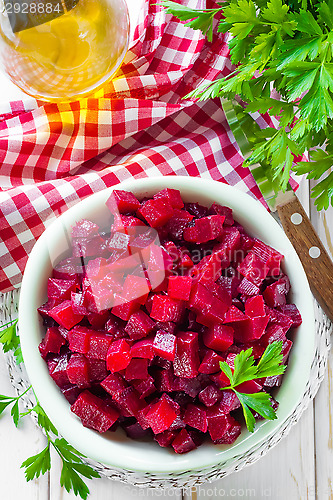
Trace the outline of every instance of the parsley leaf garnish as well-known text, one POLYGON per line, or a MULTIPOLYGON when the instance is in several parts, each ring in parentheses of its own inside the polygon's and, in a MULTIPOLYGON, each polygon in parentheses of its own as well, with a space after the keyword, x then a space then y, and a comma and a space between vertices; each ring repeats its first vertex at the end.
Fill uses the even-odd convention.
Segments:
POLYGON ((72 489, 74 494, 79 496, 84 500, 86 500, 89 494, 89 489, 81 477, 91 479, 100 477, 99 473, 83 461, 84 456, 72 446, 63 438, 58 438, 58 432, 42 408, 36 397, 36 405, 23 413, 19 413, 19 400, 33 387, 29 386, 23 393, 16 397, 0 395, 0 414, 9 406, 12 404, 11 415, 16 426, 18 426, 20 419, 31 413, 37 413, 38 425, 43 429, 48 441, 47 446, 39 453, 29 458, 23 462, 21 466, 24 469, 27 482, 44 474, 51 469, 51 459, 50 450, 52 446, 55 449, 62 461, 62 470, 60 479, 60 483, 69 493, 72 489))
POLYGON ((271 395, 265 392, 259 392, 251 394, 247 394, 239 392, 238 387, 245 382, 257 379, 280 375, 284 373, 286 366, 281 364, 283 358, 282 351, 282 341, 275 341, 267 346, 257 365, 252 354, 252 348, 242 351, 235 356, 233 371, 226 361, 220 362, 220 367, 222 371, 228 378, 230 382, 230 386, 221 388, 221 390, 233 390, 241 403, 247 427, 250 432, 254 432, 255 419, 251 411, 251 409, 258 413, 266 419, 272 420, 277 418, 276 413, 272 406, 271 395))
POLYGON ((230 74, 195 89, 184 98, 204 100, 217 97, 232 99, 239 97, 244 104, 244 113, 259 111, 279 118, 279 124, 273 133, 270 126, 266 137, 260 133, 251 144, 252 153, 242 165, 246 167, 260 162, 269 179, 273 179, 276 191, 287 188, 291 171, 304 174, 317 182, 311 194, 319 211, 333 205, 333 142, 330 138, 333 134, 333 0, 225 0, 218 9, 195 10, 168 0, 161 0, 168 11, 180 19, 189 21, 186 25, 201 31, 212 39, 212 21, 219 14, 218 31, 232 34, 228 42, 231 62, 237 66, 230 74), (307 150, 311 161, 306 163, 297 163, 307 150))

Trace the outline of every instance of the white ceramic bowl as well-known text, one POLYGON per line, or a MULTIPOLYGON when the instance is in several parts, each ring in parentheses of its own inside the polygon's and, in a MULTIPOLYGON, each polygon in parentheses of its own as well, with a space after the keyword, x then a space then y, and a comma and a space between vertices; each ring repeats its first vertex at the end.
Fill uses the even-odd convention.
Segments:
POLYGON ((159 447, 155 442, 139 442, 127 438, 123 432, 100 434, 83 426, 80 421, 70 410, 70 406, 49 375, 47 366, 39 354, 38 346, 44 334, 44 328, 37 309, 47 298, 47 282, 53 267, 67 254, 71 226, 83 218, 91 219, 102 226, 111 218, 105 203, 113 188, 107 189, 93 195, 71 208, 50 225, 38 240, 31 253, 25 271, 20 295, 19 314, 20 335, 25 366, 36 394, 49 417, 62 435, 76 448, 85 455, 99 462, 121 469, 153 473, 176 473, 209 467, 243 454, 272 435, 291 414, 301 399, 307 382, 314 353, 314 338, 315 332, 312 297, 304 271, 296 253, 282 229, 260 203, 234 188, 215 181, 179 176, 169 176, 126 181, 114 188, 132 191, 137 197, 151 196, 165 187, 179 189, 185 201, 195 201, 208 206, 214 201, 232 208, 236 220, 242 224, 250 234, 259 238, 285 255, 284 268, 290 279, 292 287, 292 300, 298 307, 302 315, 303 322, 296 332, 287 370, 277 396, 280 404, 276 420, 262 422, 251 435, 245 428, 235 444, 230 446, 206 444, 187 454, 177 455, 171 450, 159 447))

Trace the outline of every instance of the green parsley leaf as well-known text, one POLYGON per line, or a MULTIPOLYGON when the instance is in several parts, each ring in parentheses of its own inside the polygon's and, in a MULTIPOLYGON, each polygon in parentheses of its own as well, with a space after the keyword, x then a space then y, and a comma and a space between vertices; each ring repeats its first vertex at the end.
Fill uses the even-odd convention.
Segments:
POLYGON ((271 395, 265 392, 260 392, 252 394, 246 394, 235 391, 235 395, 236 394, 241 404, 243 409, 247 427, 250 432, 254 431, 255 422, 255 418, 250 410, 250 408, 261 415, 266 419, 273 420, 277 418, 276 413, 271 405, 271 395))
MULTIPOLYGON (((193 90, 187 97, 203 100, 218 97, 230 99, 239 98, 245 103, 244 112, 250 113, 261 106, 261 112, 267 112, 273 117, 279 116, 279 124, 274 135, 257 134, 252 144, 252 155, 243 163, 245 167, 259 162, 263 173, 276 193, 287 188, 291 170, 300 171, 306 168, 295 163, 307 150, 313 151, 320 147, 329 149, 325 139, 333 133, 333 0, 225 0, 222 5, 224 17, 218 24, 218 32, 231 32, 229 41, 230 59, 237 67, 232 73, 211 83, 193 90), (273 97, 272 90, 280 96, 273 97)), ((310 161, 306 171, 307 177, 318 179, 323 176, 311 193, 318 209, 324 209, 333 204, 332 183, 329 166, 324 175, 318 162, 310 161)), ((165 0, 176 16, 184 20, 196 20, 196 28, 207 31, 208 10, 199 11, 165 0)))
POLYGON ((222 10, 222 8, 201 10, 195 9, 191 9, 183 5, 177 3, 170 0, 162 0, 161 4, 166 8, 169 13, 177 17, 181 20, 190 20, 184 25, 196 30, 201 30, 203 34, 207 35, 207 39, 212 42, 212 36, 213 32, 212 29, 214 16, 220 11, 222 10))
POLYGON ((235 358, 234 362, 234 366, 233 381, 232 385, 236 386, 248 380, 252 380, 256 373, 257 368, 254 365, 254 358, 252 355, 253 348, 249 348, 249 349, 241 351, 235 358))
POLYGON ((242 394, 235 391, 236 394, 240 402, 242 407, 246 425, 248 429, 251 433, 254 432, 255 425, 256 423, 255 418, 253 414, 250 409, 249 405, 245 403, 247 402, 242 398, 242 394))
POLYGON ((227 376, 230 381, 230 386, 221 388, 221 390, 233 390, 237 396, 242 406, 246 424, 249 431, 253 432, 255 424, 255 419, 251 410, 255 411, 265 418, 271 420, 277 418, 271 403, 271 395, 263 391, 252 394, 246 394, 240 393, 237 389, 242 383, 260 378, 264 378, 283 374, 287 366, 281 365, 283 357, 282 352, 282 341, 275 341, 268 345, 257 364, 255 362, 252 352, 252 348, 239 352, 234 359, 234 369, 231 368, 226 361, 220 362, 221 371, 227 376))
POLYGON ((37 414, 38 425, 44 429, 46 431, 50 431, 54 433, 52 434, 58 435, 58 432, 38 402, 37 405, 30 410, 33 411, 37 414))
POLYGON ((50 442, 40 453, 39 453, 29 458, 22 463, 21 468, 25 468, 25 476, 27 481, 37 478, 41 475, 45 474, 51 468, 50 447, 50 442))
POLYGON ((60 481, 61 486, 65 488, 67 492, 73 491, 76 496, 80 496, 84 500, 86 500, 90 492, 89 489, 77 472, 73 469, 72 465, 65 461, 63 461, 61 474, 60 481))
POLYGON ((256 378, 262 378, 272 376, 280 375, 284 373, 286 366, 281 364, 283 358, 282 349, 282 341, 275 341, 267 346, 256 367, 256 372, 255 374, 256 378))
POLYGON ((11 415, 13 419, 15 426, 18 427, 19 418, 20 418, 19 412, 19 408, 18 403, 19 405, 19 400, 17 399, 11 410, 11 415))

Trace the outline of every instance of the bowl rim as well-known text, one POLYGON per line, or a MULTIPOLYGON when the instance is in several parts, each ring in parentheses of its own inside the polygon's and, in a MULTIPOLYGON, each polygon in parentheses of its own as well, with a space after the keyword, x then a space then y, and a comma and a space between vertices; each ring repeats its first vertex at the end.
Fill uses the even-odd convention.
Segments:
MULTIPOLYGON (((260 202, 234 187, 214 180, 181 176, 159 176, 140 179, 130 179, 91 195, 70 208, 51 223, 37 241, 29 257, 23 277, 19 305, 19 321, 21 342, 24 361, 28 375, 38 399, 51 420, 62 436, 84 455, 101 463, 118 468, 140 472, 161 473, 181 473, 189 470, 206 468, 221 462, 226 462, 245 453, 273 435, 293 412, 303 395, 309 375, 314 352, 314 341, 315 331, 313 301, 306 276, 301 263, 293 247, 282 229, 260 202), (254 226, 255 234, 268 231, 269 235, 267 243, 289 255, 286 263, 288 275, 292 283, 296 280, 299 286, 295 291, 297 297, 295 301, 300 308, 303 319, 302 325, 298 328, 296 340, 298 354, 301 358, 302 373, 297 375, 296 355, 292 356, 285 377, 291 372, 296 378, 297 393, 293 401, 281 401, 277 419, 273 421, 266 421, 257 426, 254 433, 250 435, 246 430, 242 431, 241 440, 230 446, 222 445, 203 445, 189 454, 179 455, 167 449, 158 447, 160 451, 148 450, 152 457, 147 460, 146 443, 132 440, 122 441, 113 433, 109 439, 93 430, 85 428, 77 417, 70 412, 69 405, 49 375, 46 364, 39 354, 38 347, 41 338, 37 331, 41 329, 40 320, 35 306, 38 302, 38 283, 49 257, 57 249, 57 240, 64 227, 68 229, 73 224, 95 210, 105 210, 104 203, 114 189, 122 189, 134 192, 139 196, 143 193, 153 193, 166 187, 179 189, 185 198, 191 194, 230 206, 234 211, 236 220, 243 224, 245 219, 246 230, 254 226), (260 220, 260 232, 257 226, 256 219, 260 220), (302 335, 302 343, 298 340, 302 335), (217 195, 218 200, 212 199, 217 195)), ((285 380, 278 392, 283 395, 288 392, 285 380)), ((295 345, 291 352, 295 352, 295 345)))

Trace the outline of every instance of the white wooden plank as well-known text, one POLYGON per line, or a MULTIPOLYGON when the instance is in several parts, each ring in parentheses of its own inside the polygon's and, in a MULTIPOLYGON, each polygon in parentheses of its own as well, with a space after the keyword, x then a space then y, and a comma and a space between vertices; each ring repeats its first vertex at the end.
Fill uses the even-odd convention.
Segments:
MULTIPOLYGON (((315 409, 314 413, 315 427, 316 472, 317 494, 317 500, 332 500, 333 496, 333 409, 332 405, 333 395, 333 354, 332 351, 328 361, 328 367, 325 378, 315 399, 315 409)), ((325 212, 318 214, 312 202, 311 216, 312 214, 312 221, 319 235, 327 250, 333 258, 333 209, 331 208, 325 212)))
POLYGON ((275 500, 279 498, 283 498, 295 500, 307 498, 307 492, 315 489, 314 462, 313 416, 312 404, 302 417, 299 423, 295 425, 289 435, 281 440, 279 444, 253 465, 247 467, 220 480, 200 486, 194 491, 185 493, 185 500, 204 500, 221 498, 253 498, 257 500, 268 498, 275 500))
MULTIPOLYGON (((37 428, 31 418, 28 415, 20 424, 17 430, 8 411, 0 417, 0 444, 1 442, 0 468, 1 498, 5 499, 9 498, 18 499, 22 497, 26 500, 48 500, 48 474, 36 480, 26 483, 23 469, 20 469, 21 463, 29 457, 41 451, 46 446, 46 441, 43 435, 37 428)), ((0 394, 17 396, 10 382, 6 364, 4 358, 1 353, 0 358, 0 394)))
MULTIPOLYGON (((89 486, 90 494, 87 500, 122 500, 149 499, 154 500, 162 498, 163 499, 171 498, 174 500, 182 500, 181 491, 173 489, 165 490, 149 488, 139 488, 128 484, 124 484, 118 481, 114 481, 107 478, 102 478, 89 481, 88 479, 85 483, 89 486)), ((60 487, 59 481, 61 469, 61 463, 58 457, 52 457, 53 463, 51 472, 50 489, 50 500, 74 500, 76 498, 73 492, 67 493, 64 489, 60 487)))

